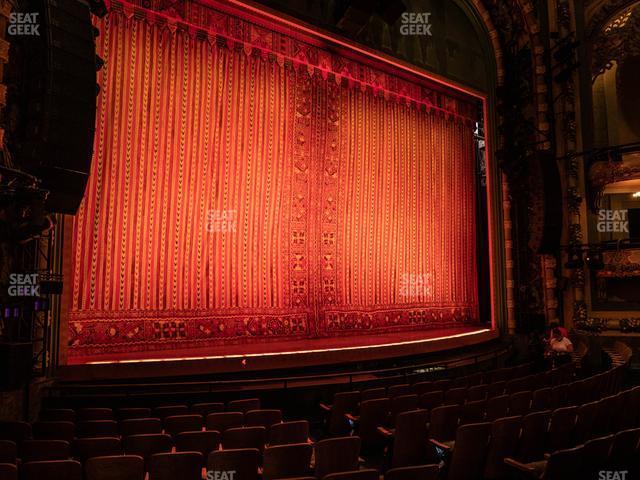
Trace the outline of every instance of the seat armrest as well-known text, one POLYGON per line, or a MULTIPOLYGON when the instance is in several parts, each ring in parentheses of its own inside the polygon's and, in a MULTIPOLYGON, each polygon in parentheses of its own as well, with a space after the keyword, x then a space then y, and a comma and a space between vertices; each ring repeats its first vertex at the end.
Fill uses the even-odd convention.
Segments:
POLYGON ((352 422, 358 422, 359 418, 359 417, 354 415, 350 413, 346 413, 345 416, 346 418, 352 422))
POLYGON ((433 445, 437 447, 446 451, 452 450, 451 449, 451 447, 442 443, 435 439, 431 438, 429 438, 429 442, 433 445))
POLYGON ((386 438, 391 438, 394 436, 394 432, 393 431, 382 426, 378 426, 376 430, 386 438))
POLYGON ((331 409, 331 405, 327 405, 323 403, 320 403, 319 405, 321 409, 327 412, 329 412, 331 409))
POLYGON ((508 466, 521 472, 526 474, 531 478, 535 478, 535 470, 527 465, 520 462, 514 459, 510 458, 505 458, 504 463, 508 466))

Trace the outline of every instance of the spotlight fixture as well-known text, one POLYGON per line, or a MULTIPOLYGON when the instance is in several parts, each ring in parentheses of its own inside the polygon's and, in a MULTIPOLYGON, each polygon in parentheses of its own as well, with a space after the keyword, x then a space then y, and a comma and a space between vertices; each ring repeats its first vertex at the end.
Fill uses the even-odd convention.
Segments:
POLYGON ((570 248, 568 251, 568 259, 565 265, 566 269, 578 269, 583 267, 584 263, 582 255, 582 251, 580 249, 570 248))
POLYGON ((602 250, 593 248, 595 249, 590 249, 587 253, 585 260, 588 266, 592 270, 602 270, 604 267, 604 263, 602 250))

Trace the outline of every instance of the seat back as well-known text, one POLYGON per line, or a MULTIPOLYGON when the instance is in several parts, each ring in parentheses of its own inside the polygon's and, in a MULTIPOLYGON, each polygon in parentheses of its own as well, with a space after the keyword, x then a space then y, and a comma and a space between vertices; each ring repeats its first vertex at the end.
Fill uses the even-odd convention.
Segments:
POLYGON ((437 407, 432 410, 430 415, 429 432, 429 437, 442 442, 445 441, 454 440, 458 426, 460 416, 461 408, 459 405, 444 405, 446 406, 437 407))
POLYGON ((22 442, 32 438, 32 428, 29 423, 20 421, 0 421, 0 440, 10 440, 15 442, 19 448, 22 442))
POLYGON ((592 435, 597 436, 603 436, 612 433, 612 421, 613 409, 615 402, 615 396, 610 396, 602 399, 597 402, 598 406, 592 428, 592 435))
POLYGON ((10 440, 0 440, 0 463, 16 463, 17 453, 17 447, 16 443, 10 440))
POLYGON ((492 421, 490 439, 486 459, 484 473, 484 477, 488 479, 499 479, 507 477, 509 470, 507 466, 504 462, 505 458, 516 456, 520 434, 522 416, 513 416, 511 417, 505 417, 492 421))
POLYGON ((384 476, 385 480, 437 480, 440 469, 438 465, 434 464, 424 465, 393 468, 387 471, 384 476))
POLYGON ((197 403, 191 406, 191 411, 192 413, 201 415, 204 418, 211 413, 224 412, 224 403, 220 402, 210 402, 208 403, 197 403))
POLYGON ((166 434, 137 434, 125 438, 123 443, 125 454, 130 455, 137 455, 143 458, 147 463, 151 455, 158 453, 166 453, 172 451, 172 440, 170 436, 166 434))
POLYGON ((432 381, 422 381, 414 384, 412 388, 414 393, 420 396, 421 395, 432 391, 435 389, 434 385, 432 381))
POLYGON ((153 454, 149 461, 149 480, 202 480, 202 467, 203 463, 202 454, 198 452, 178 452, 176 453, 161 453, 153 454))
POLYGON ((72 460, 54 460, 50 461, 38 461, 22 464, 21 469, 21 479, 26 480, 82 480, 82 467, 79 461, 72 460))
POLYGON ((144 460, 136 455, 117 455, 113 456, 94 457, 87 460, 84 467, 85 480, 144 480, 144 460))
POLYGON ((245 413, 252 410, 261 410, 261 403, 259 398, 249 398, 247 399, 241 399, 235 400, 228 402, 227 409, 228 412, 240 412, 245 413))
POLYGON ((532 391, 521 391, 514 393, 509 396, 509 415, 512 416, 524 415, 529 413, 531 404, 532 395, 532 391))
POLYGON ((118 423, 113 420, 92 420, 90 421, 84 421, 79 423, 77 427, 77 433, 78 437, 99 437, 118 436, 118 423))
POLYGON ((598 478, 599 471, 600 471, 608 464, 610 452, 614 441, 614 435, 607 435, 609 436, 600 437, 587 441, 583 447, 583 457, 580 470, 581 478, 598 478))
POLYGON ((520 462, 528 462, 540 460, 544 456, 548 426, 551 415, 551 411, 542 411, 528 414, 522 418, 522 429, 516 457, 520 462))
POLYGON ((88 459, 93 457, 118 455, 122 453, 122 447, 120 438, 114 437, 100 437, 98 438, 82 438, 74 440, 73 449, 74 457, 84 463, 88 459))
POLYGON ((163 419, 170 416, 181 415, 185 415, 189 414, 189 408, 185 405, 167 405, 156 407, 153 411, 154 417, 158 418, 163 419))
POLYGON ((425 440, 428 436, 428 411, 423 409, 404 412, 398 415, 395 426, 395 434, 393 440, 393 451, 391 464, 392 468, 419 465, 424 461, 428 452, 428 444, 425 440))
POLYGON ((398 415, 404 412, 413 410, 418 409, 418 403, 419 397, 415 394, 408 395, 397 396, 391 399, 391 425, 395 424, 395 421, 398 415))
POLYGON ((578 409, 577 405, 572 407, 565 407, 554 410, 551 416, 547 438, 547 451, 552 452, 567 449, 573 446, 573 439, 578 409))
POLYGON ((445 391, 451 388, 453 383, 451 379, 442 379, 434 381, 434 385, 437 390, 440 390, 445 391))
POLYGON ((487 394, 488 398, 490 398, 505 395, 506 389, 506 381, 496 381, 487 385, 487 394))
POLYGON ((98 408, 93 407, 89 408, 81 408, 78 412, 77 420, 81 422, 87 421, 108 420, 115 420, 115 416, 113 410, 110 408, 98 408))
POLYGON ((85 475, 85 480, 144 480, 145 475, 144 462, 143 458, 139 456, 129 455, 119 455, 115 456, 104 456, 89 458, 84 465, 85 475))
POLYGON ((360 398, 360 392, 354 391, 348 392, 340 392, 335 394, 329 415, 327 428, 329 435, 341 435, 349 432, 350 428, 349 424, 344 414, 350 413, 353 414, 357 412, 360 398))
POLYGON ((76 414, 74 410, 70 409, 43 409, 40 413, 39 420, 44 421, 65 421, 75 423, 76 419, 76 414))
POLYGON ((592 438, 593 428, 598 411, 598 402, 589 402, 578 407, 573 440, 576 445, 584 443, 591 438, 592 438))
POLYGON ((244 414, 241 412, 223 412, 219 413, 212 413, 207 416, 205 422, 207 430, 215 430, 222 433, 228 429, 241 427, 244 422, 244 414))
POLYGON ((489 397, 487 402, 486 413, 486 417, 487 421, 492 421, 504 417, 508 416, 509 402, 509 395, 499 395, 501 396, 489 397))
POLYGON ((579 469, 583 458, 583 447, 579 445, 578 447, 556 451, 551 454, 547 462, 545 471, 543 477, 546 480, 565 480, 569 478, 575 478, 576 471, 579 469))
POLYGON ((457 387, 455 388, 451 388, 444 393, 444 405, 461 405, 465 402, 467 394, 467 387, 457 387))
POLYGON ((307 475, 309 471, 312 452, 312 446, 307 443, 302 443, 298 444, 282 445, 265 448, 264 457, 263 480, 270 480, 307 475))
POLYGON ((269 433, 268 442, 270 446, 301 443, 307 442, 309 438, 309 422, 305 420, 297 421, 279 423, 271 426, 269 433))
POLYGON ((549 410, 554 408, 552 397, 552 391, 551 387, 544 387, 546 388, 541 388, 534 391, 531 404, 531 412, 549 410))
POLYGON ((392 399, 399 396, 403 396, 408 395, 413 393, 411 385, 407 384, 396 384, 394 385, 390 385, 387 389, 387 397, 392 399))
POLYGON ((432 409, 443 405, 444 397, 444 392, 441 390, 433 390, 419 396, 419 407, 423 409, 432 410, 432 409))
POLYGON ((234 480, 258 480, 258 469, 260 461, 260 452, 256 449, 230 449, 214 451, 209 454, 207 462, 207 471, 212 473, 214 479, 222 477, 221 473, 234 472, 234 480))
POLYGON ((65 460, 70 458, 71 452, 70 443, 63 440, 28 440, 22 443, 20 450, 20 455, 23 462, 54 460, 65 460))
POLYGON ((386 388, 382 387, 377 387, 373 388, 370 388, 362 390, 360 396, 360 402, 363 402, 371 400, 383 398, 387 398, 386 395, 386 388))
POLYGON ((615 434, 610 455, 610 465, 615 469, 624 468, 638 461, 635 457, 637 453, 638 447, 640 440, 640 428, 635 428, 622 431, 615 434))
POLYGON ((455 447, 452 455, 447 477, 448 480, 482 480, 491 431, 491 423, 487 422, 479 423, 460 426, 457 430, 455 438, 455 447))
POLYGON ((175 437, 179 433, 190 431, 198 431, 202 430, 203 420, 201 415, 197 414, 187 414, 185 415, 177 415, 165 417, 163 421, 165 432, 175 437))
POLYGON ((471 402, 474 401, 478 401, 487 399, 488 389, 486 384, 480 384, 469 387, 467 393, 467 401, 471 402))
POLYGON ((151 409, 146 407, 130 407, 117 409, 117 416, 120 421, 131 419, 148 418, 152 417, 151 409))
POLYGON ((140 434, 145 434, 162 433, 162 421, 158 418, 129 418, 131 419, 126 419, 120 422, 120 431, 123 437, 140 434))
POLYGON ((325 476, 323 480, 379 480, 379 472, 374 469, 361 469, 347 472, 335 473, 325 476))
POLYGON ((460 424, 480 423, 485 421, 485 415, 487 407, 487 400, 477 400, 465 403, 462 407, 460 419, 460 424))
POLYGON ((262 409, 260 410, 251 410, 245 413, 244 420, 246 426, 262 426, 269 430, 272 425, 282 422, 282 412, 278 409, 262 409))
POLYGON ((563 407, 567 405, 567 388, 568 388, 566 384, 559 384, 559 385, 552 387, 551 399, 553 408, 559 408, 563 407))
POLYGON ((228 429, 222 433, 222 444, 224 449, 249 449, 254 448, 262 451, 266 442, 266 427, 258 426, 253 427, 241 427, 228 429))
POLYGON ((380 398, 362 402, 360 406, 360 414, 358 428, 358 436, 361 438, 363 451, 372 452, 382 448, 384 444, 383 439, 376 427, 386 425, 389 417, 390 409, 390 400, 387 398, 380 398))
POLYGON ((216 431, 190 431, 178 433, 175 438, 175 443, 176 451, 193 451, 200 452, 203 456, 203 464, 205 463, 209 453, 219 448, 220 444, 221 434, 216 431))
POLYGON ((360 437, 352 436, 350 437, 343 437, 321 440, 315 444, 315 476, 318 478, 323 478, 327 475, 333 473, 351 471, 358 469, 358 461, 361 445, 360 437))
POLYGON ((18 480, 18 474, 17 465, 10 463, 0 463, 0 477, 4 480, 18 480))

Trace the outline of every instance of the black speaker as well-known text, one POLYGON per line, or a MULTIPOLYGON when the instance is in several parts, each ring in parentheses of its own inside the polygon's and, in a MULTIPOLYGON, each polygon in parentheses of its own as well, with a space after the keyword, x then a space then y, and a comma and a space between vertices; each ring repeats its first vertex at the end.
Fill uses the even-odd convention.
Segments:
POLYGON ((544 207, 544 223, 543 232, 538 253, 545 254, 552 254, 556 253, 560 246, 563 220, 563 207, 562 190, 559 170, 556 160, 550 152, 538 152, 537 158, 542 176, 544 207))
POLYGON ((20 103, 18 120, 10 131, 8 140, 14 157, 20 167, 42 180, 42 187, 50 192, 46 203, 48 211, 75 214, 83 196, 91 164, 96 110, 96 57, 94 32, 89 4, 80 0, 30 0, 20 4, 23 11, 37 13, 39 35, 19 36, 11 37, 11 44, 14 79, 12 100, 20 103))
POLYGON ((0 365, 4 366, 0 370, 0 391, 6 391, 19 389, 29 381, 31 377, 33 348, 32 343, 20 342, 0 342, 0 365))

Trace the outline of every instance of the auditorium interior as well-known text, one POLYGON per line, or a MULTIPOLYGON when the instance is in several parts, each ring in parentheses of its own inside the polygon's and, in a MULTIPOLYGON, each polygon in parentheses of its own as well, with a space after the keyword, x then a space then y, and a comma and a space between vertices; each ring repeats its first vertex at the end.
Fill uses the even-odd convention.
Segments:
POLYGON ((0 0, 0 480, 589 480, 640 480, 640 0, 0 0))

